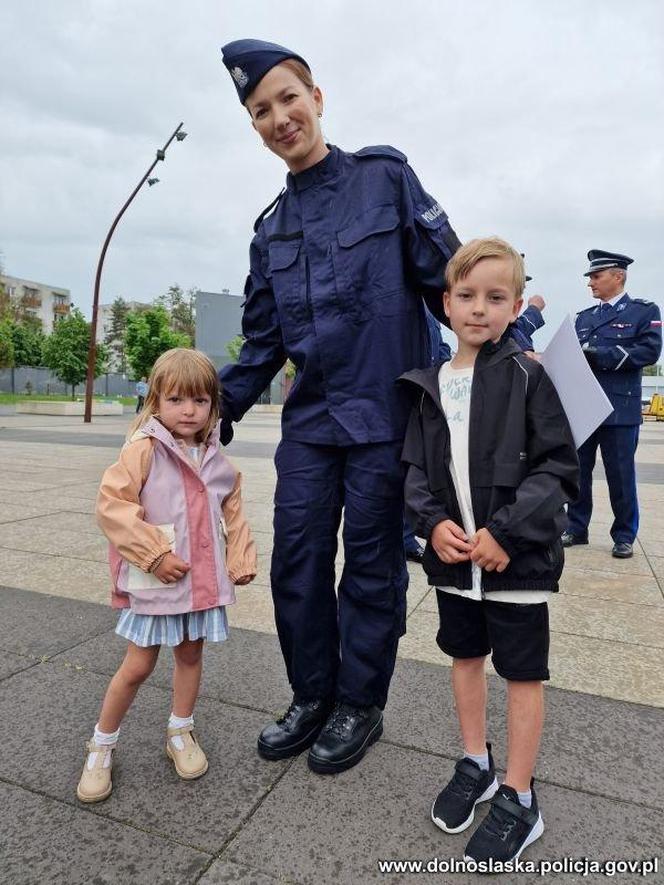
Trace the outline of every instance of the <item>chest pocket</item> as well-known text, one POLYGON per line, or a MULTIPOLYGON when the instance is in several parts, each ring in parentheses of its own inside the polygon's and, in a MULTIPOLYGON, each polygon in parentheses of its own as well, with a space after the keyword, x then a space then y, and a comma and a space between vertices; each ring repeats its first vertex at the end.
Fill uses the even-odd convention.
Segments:
POLYGON ((310 319, 307 297, 306 274, 306 257, 302 248, 302 239, 284 241, 277 240, 269 243, 268 263, 272 279, 272 286, 278 310, 285 332, 306 324, 310 319))
POLYGON ((345 228, 338 231, 332 245, 332 250, 337 298, 340 310, 354 320, 363 320, 372 315, 398 312, 407 306, 406 300, 398 212, 392 204, 371 208, 345 228))

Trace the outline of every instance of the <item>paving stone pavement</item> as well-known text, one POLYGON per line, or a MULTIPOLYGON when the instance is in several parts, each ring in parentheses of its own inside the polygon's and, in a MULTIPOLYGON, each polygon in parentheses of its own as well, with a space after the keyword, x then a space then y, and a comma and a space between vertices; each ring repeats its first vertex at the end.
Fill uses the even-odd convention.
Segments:
MULTIPOLYGON (((330 779, 310 773, 303 758, 268 764, 255 753, 256 733, 275 711, 285 708, 290 696, 275 633, 268 583, 274 469, 270 458, 278 440, 278 416, 251 413, 240 426, 230 452, 245 476, 246 504, 259 547, 262 574, 230 611, 232 634, 228 643, 208 647, 196 727, 211 763, 205 778, 189 783, 178 780, 163 750, 172 666, 167 650, 126 718, 114 770, 114 792, 104 804, 83 807, 74 797, 85 747, 106 683, 122 657, 125 643, 114 635, 115 614, 109 609, 105 546, 93 519, 97 481, 123 437, 129 417, 101 419, 86 427, 76 420, 0 414, 0 719, 5 725, 0 756, 0 884, 47 883, 345 883, 427 881, 428 877, 405 872, 380 873, 378 860, 460 859, 467 834, 448 837, 429 822, 429 803, 449 777, 459 748, 447 662, 435 648, 436 601, 417 569, 412 566, 408 622, 386 711, 384 736, 358 767, 330 779)), ((638 453, 643 524, 635 559, 621 562, 610 557, 608 500, 600 466, 590 547, 570 550, 560 595, 552 602, 552 682, 547 688, 547 722, 537 768, 537 789, 547 829, 523 857, 531 861, 575 858, 640 860, 658 857, 658 875, 619 874, 618 882, 663 881, 664 709, 664 531, 664 425, 645 424, 638 453)), ((504 685, 490 674, 489 729, 500 769, 505 766, 504 685)), ((439 873, 432 881, 462 883, 481 881, 470 873, 439 873)), ((565 882, 604 882, 606 877, 576 873, 547 876, 565 882)), ((539 875, 503 875, 505 882, 541 882, 539 875)))

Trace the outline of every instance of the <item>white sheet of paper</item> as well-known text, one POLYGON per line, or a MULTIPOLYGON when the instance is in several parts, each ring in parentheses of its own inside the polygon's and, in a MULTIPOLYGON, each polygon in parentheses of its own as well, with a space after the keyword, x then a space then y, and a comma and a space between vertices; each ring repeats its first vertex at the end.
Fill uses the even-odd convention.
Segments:
POLYGON ((577 449, 613 411, 612 405, 591 370, 580 346, 571 317, 568 314, 543 352, 541 358, 541 362, 552 381, 557 391, 569 421, 577 449))

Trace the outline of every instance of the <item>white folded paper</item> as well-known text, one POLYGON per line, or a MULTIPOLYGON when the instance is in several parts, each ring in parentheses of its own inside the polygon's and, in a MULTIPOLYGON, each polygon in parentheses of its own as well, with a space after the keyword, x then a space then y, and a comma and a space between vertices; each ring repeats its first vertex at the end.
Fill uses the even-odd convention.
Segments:
POLYGON ((580 346, 573 322, 568 314, 541 355, 541 363, 554 384, 568 419, 577 449, 613 411, 611 403, 591 370, 580 346))

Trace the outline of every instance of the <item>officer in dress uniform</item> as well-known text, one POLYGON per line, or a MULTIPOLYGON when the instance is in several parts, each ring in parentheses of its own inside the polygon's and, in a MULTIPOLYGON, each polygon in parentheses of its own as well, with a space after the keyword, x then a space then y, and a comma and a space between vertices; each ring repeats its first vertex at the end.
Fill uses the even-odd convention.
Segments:
POLYGON ((282 413, 282 438, 275 457, 277 473, 271 579, 277 629, 294 699, 284 715, 260 732, 258 752, 267 759, 288 758, 310 747, 308 765, 320 774, 341 771, 357 763, 382 731, 382 719, 399 639, 405 628, 407 575, 403 541, 403 474, 399 455, 408 414, 407 398, 394 381, 404 370, 429 364, 429 344, 423 299, 441 320, 445 265, 460 244, 441 205, 426 193, 402 152, 388 146, 367 147, 351 154, 324 142, 320 128, 324 102, 305 59, 286 48, 256 40, 238 40, 223 47, 223 60, 262 143, 285 162, 289 170, 284 190, 256 221, 243 317, 244 343, 237 363, 221 370, 223 439, 231 439, 231 421, 239 421, 289 357, 296 367, 296 379, 282 413), (345 564, 335 596, 335 556, 342 509, 345 564))
POLYGON ((579 449, 581 476, 579 499, 568 507, 568 528, 561 538, 565 547, 588 543, 588 528, 592 512, 592 476, 598 445, 601 451, 614 518, 611 530, 614 558, 632 557, 639 521, 635 465, 635 455, 642 416, 641 411, 641 377, 643 367, 657 362, 662 346, 660 310, 653 302, 631 297, 624 291, 627 268, 634 260, 624 255, 595 249, 588 252, 590 267, 585 274, 597 304, 576 315, 576 333, 591 368, 615 410, 579 449))

